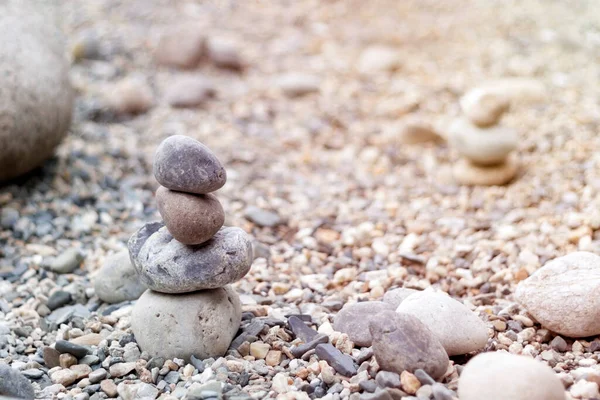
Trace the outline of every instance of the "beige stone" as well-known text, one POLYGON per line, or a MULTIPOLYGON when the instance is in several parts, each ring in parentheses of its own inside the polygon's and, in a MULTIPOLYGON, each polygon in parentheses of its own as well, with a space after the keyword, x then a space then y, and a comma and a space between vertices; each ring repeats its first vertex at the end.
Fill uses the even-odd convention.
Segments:
POLYGON ((452 169, 452 174, 456 182, 464 185, 483 186, 505 185, 514 179, 517 174, 519 165, 517 155, 511 154, 504 163, 493 166, 477 166, 465 159, 459 159, 454 165, 452 169))
POLYGON ((480 127, 487 127, 497 124, 504 113, 509 109, 510 103, 509 99, 502 94, 491 90, 487 90, 480 88, 475 88, 466 93, 460 100, 460 105, 463 112, 470 121, 480 127))
POLYGON ((518 135, 512 128, 501 126, 495 126, 487 128, 482 128, 475 125, 465 118, 458 118, 451 123, 448 129, 448 142, 461 156, 466 158, 474 164, 485 166, 495 165, 503 163, 511 152, 517 148, 518 142, 518 135))
POLYGON ((589 252, 575 252, 552 260, 536 271, 528 278, 519 283, 515 295, 516 300, 524 306, 531 315, 547 329, 568 337, 586 337, 600 334, 600 256, 589 252))
POLYGON ((416 317, 428 327, 438 339, 446 351, 450 356, 464 354, 483 349, 488 342, 488 329, 485 323, 473 312, 461 303, 446 294, 426 291, 421 291, 408 296, 398 307, 396 312, 410 314, 416 317))
POLYGON ((480 354, 469 361, 461 374, 458 386, 458 395, 461 400, 555 400, 565 400, 563 385, 551 368, 529 357, 514 355, 502 352, 480 354))

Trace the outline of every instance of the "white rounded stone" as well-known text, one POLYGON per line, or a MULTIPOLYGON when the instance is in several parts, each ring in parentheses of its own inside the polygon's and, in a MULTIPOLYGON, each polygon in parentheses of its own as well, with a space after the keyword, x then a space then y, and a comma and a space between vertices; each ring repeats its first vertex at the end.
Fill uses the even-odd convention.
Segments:
POLYGON ((478 355, 469 361, 461 374, 458 386, 458 396, 462 400, 565 400, 563 385, 556 374, 547 366, 526 356, 513 355, 502 352, 486 353, 478 355))
POLYGON ((518 285, 515 295, 517 301, 523 305, 528 311, 543 327, 565 336, 572 337, 586 337, 600 334, 600 256, 589 252, 575 252, 550 261, 518 285))
POLYGON ((485 323, 473 312, 461 303, 442 293, 424 291, 412 294, 403 300, 395 312, 411 314, 423 322, 436 336, 450 356, 464 354, 480 350, 487 344, 488 336, 488 329, 485 323))
POLYGON ((466 93, 460 100, 460 105, 463 112, 470 121, 481 127, 486 127, 494 125, 498 122, 504 113, 509 109, 510 103, 508 99, 502 95, 493 91, 480 88, 475 88, 466 93))
POLYGON ((503 162, 511 152, 517 148, 518 142, 518 134, 512 129, 507 127, 499 126, 484 128, 478 127, 465 118, 458 118, 452 122, 448 130, 448 140, 451 146, 462 156, 466 158, 475 164, 485 166, 499 164, 503 162))

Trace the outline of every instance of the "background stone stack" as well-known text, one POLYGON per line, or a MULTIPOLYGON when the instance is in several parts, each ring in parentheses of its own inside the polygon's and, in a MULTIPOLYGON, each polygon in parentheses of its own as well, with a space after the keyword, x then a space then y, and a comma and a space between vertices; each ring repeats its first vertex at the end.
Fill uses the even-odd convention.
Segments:
POLYGON ((165 222, 148 223, 132 236, 128 244, 131 260, 142 282, 150 289, 140 297, 132 313, 132 329, 141 348, 154 356, 189 359, 193 355, 201 359, 224 355, 241 323, 241 308, 238 296, 228 284, 240 279, 249 271, 253 258, 250 238, 241 228, 223 227, 224 211, 218 199, 212 193, 226 183, 226 172, 214 154, 203 144, 189 137, 178 135, 168 138, 161 143, 155 154, 154 176, 161 185, 156 193, 158 209, 165 222))
POLYGON ((454 177, 459 183, 469 185, 502 185, 511 181, 516 175, 518 168, 518 161, 516 155, 511 153, 516 149, 518 141, 518 135, 513 129, 498 124, 501 117, 509 109, 510 99, 492 87, 479 87, 469 91, 461 98, 460 103, 464 116, 454 121, 449 128, 448 137, 450 145, 456 149, 462 158, 454 166, 453 173, 454 177))

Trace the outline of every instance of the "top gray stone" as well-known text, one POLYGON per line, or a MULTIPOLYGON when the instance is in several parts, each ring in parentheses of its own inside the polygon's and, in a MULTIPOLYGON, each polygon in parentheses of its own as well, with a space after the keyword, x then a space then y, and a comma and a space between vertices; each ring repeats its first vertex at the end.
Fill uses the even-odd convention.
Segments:
POLYGON ((163 186, 172 190, 190 193, 204 194, 216 191, 226 183, 226 172, 221 163, 208 147, 193 138, 181 135, 175 135, 167 138, 157 148, 153 167, 156 180, 163 186))
POLYGON ((141 281, 152 290, 164 293, 184 293, 201 290, 218 288, 241 279, 249 270, 253 260, 252 247, 250 238, 242 229, 233 227, 223 227, 208 241, 199 245, 188 246, 176 241, 162 223, 149 223, 139 230, 130 238, 128 245, 132 262, 137 271, 141 281))

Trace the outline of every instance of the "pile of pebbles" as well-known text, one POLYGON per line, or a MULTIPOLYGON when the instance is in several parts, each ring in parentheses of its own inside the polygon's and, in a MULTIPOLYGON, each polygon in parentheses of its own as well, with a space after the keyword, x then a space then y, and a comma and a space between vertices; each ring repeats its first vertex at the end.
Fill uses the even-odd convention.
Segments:
POLYGON ((448 142, 458 152, 461 158, 453 165, 453 176, 457 182, 467 185, 503 185, 508 183, 516 176, 518 169, 518 159, 514 151, 518 144, 518 133, 513 129, 499 124, 501 117, 510 107, 510 99, 493 88, 482 86, 469 91, 459 100, 464 116, 453 121, 448 130, 448 142))
POLYGON ((223 226, 225 218, 223 208, 214 193, 226 183, 226 171, 213 153, 206 146, 192 138, 180 135, 167 137, 157 148, 154 163, 154 176, 161 185, 156 193, 158 209, 165 222, 147 223, 130 238, 128 245, 131 259, 139 278, 149 289, 138 300, 132 312, 131 326, 139 345, 153 357, 180 358, 189 361, 193 355, 201 359, 223 356, 239 327, 241 319, 241 307, 238 294, 228 285, 244 277, 249 270, 253 260, 252 245, 249 236, 240 228, 223 226))

